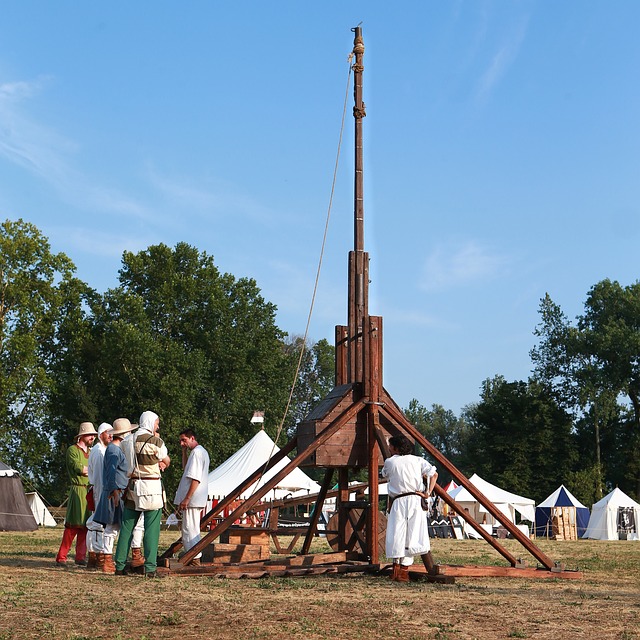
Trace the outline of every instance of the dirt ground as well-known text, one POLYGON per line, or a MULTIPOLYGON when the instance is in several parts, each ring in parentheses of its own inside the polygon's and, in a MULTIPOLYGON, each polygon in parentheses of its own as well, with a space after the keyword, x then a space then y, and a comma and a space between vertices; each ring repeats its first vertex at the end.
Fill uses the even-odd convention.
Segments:
MULTIPOLYGON (((0 640, 30 638, 142 640, 209 638, 232 639, 336 639, 387 638, 454 640, 478 638, 534 638, 560 640, 568 637, 630 640, 640 638, 640 542, 540 541, 539 545, 549 557, 585 572, 582 580, 491 578, 457 578, 454 585, 431 584, 422 579, 405 585, 394 583, 387 578, 357 574, 296 578, 231 579, 171 576, 162 580, 104 576, 79 567, 59 568, 53 563, 63 529, 59 528, 26 533, 0 533, 0 640)), ((484 541, 433 540, 433 552, 436 562, 456 564, 506 564, 484 541)), ((162 532, 161 549, 177 538, 175 532, 162 532)), ((517 543, 506 541, 512 553, 524 555, 517 543)))

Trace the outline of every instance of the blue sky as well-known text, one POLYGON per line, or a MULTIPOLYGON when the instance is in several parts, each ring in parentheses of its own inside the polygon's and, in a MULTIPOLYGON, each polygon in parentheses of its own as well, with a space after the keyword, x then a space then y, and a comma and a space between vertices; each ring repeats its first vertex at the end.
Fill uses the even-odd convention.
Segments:
MULTIPOLYGON (((580 313, 589 287, 606 277, 628 284, 637 281, 640 232, 640 38, 640 3, 630 0, 611 2, 562 1, 280 2, 94 2, 4 1, 0 26, 0 219, 21 217, 37 225, 53 244, 76 263, 79 277, 101 292, 116 284, 122 251, 185 241, 212 255, 221 271, 255 278, 266 299, 278 306, 278 326, 295 335, 304 333, 326 218, 353 38, 350 28, 362 22, 365 45, 365 246, 371 257, 370 313, 384 317, 384 384, 398 403, 406 407, 413 397, 428 406, 436 402, 456 412, 477 399, 482 380, 500 373, 510 380, 527 379, 540 300, 547 291, 571 319, 580 313)), ((310 338, 333 340, 333 326, 346 323, 346 256, 352 245, 353 119, 349 114, 310 338)))

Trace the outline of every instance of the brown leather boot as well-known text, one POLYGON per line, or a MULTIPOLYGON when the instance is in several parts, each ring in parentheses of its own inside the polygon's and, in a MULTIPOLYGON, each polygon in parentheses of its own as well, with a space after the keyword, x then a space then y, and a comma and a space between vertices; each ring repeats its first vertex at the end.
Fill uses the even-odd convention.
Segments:
POLYGON ((102 572, 108 574, 115 574, 116 569, 114 563, 112 554, 104 554, 104 563, 102 568, 102 572))
POLYGON ((92 571, 96 570, 97 566, 97 553, 95 552, 89 552, 88 555, 87 564, 86 569, 92 571))
POLYGON ((99 571, 103 571, 103 569, 105 562, 105 554, 103 553, 97 553, 96 564, 96 570, 99 571))
POLYGON ((409 572, 408 566, 398 565, 399 568, 398 573, 397 582, 405 583, 410 581, 409 572))
POLYGON ((397 563, 393 563, 392 568, 392 572, 390 578, 393 582, 398 580, 399 569, 400 565, 397 563))
POLYGON ((142 553, 141 548, 133 548, 132 546, 131 551, 132 552, 131 569, 132 573, 140 574, 144 574, 144 568, 145 558, 142 553))

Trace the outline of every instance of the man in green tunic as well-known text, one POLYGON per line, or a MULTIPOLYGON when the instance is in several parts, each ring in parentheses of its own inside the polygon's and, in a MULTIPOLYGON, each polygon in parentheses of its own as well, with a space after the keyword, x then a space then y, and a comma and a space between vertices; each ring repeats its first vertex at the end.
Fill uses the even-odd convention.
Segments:
POLYGON ((56 565, 66 565, 68 553, 75 537, 76 543, 75 563, 79 565, 86 565, 86 521, 89 515, 86 498, 88 487, 88 468, 89 448, 93 442, 97 433, 91 422, 82 422, 75 443, 67 449, 65 460, 67 474, 71 485, 67 505, 65 521, 65 528, 60 548, 56 557, 56 565))

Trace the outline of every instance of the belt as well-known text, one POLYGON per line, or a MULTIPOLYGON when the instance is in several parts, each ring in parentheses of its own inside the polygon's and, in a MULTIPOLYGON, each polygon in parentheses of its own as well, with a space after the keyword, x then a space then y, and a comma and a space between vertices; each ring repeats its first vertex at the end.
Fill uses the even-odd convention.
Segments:
POLYGON ((420 492, 408 492, 406 493, 398 494, 397 496, 393 496, 389 495, 388 506, 388 507, 387 511, 390 512, 391 507, 394 501, 399 498, 416 495, 420 497, 422 498, 420 499, 425 499, 423 494, 420 492))

